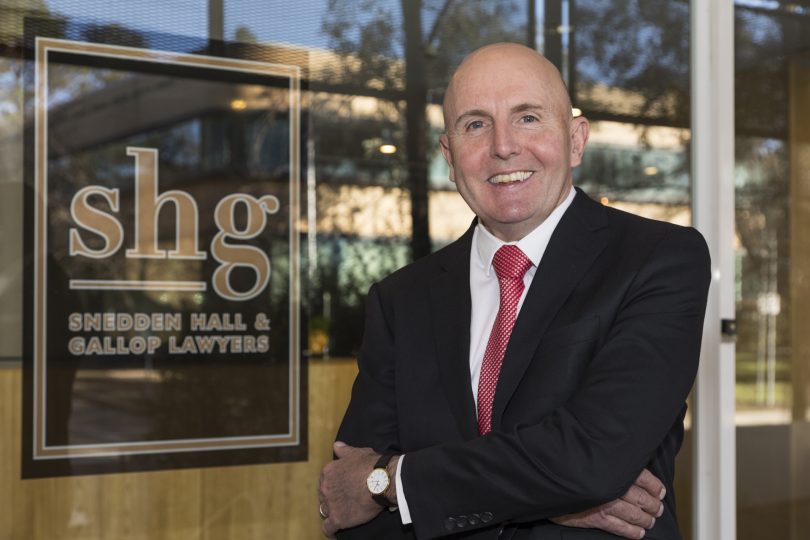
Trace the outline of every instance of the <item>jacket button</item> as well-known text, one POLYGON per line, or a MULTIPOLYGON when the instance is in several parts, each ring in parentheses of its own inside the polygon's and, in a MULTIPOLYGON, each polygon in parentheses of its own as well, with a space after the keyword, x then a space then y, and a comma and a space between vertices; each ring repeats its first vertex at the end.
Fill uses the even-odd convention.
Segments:
POLYGON ((468 519, 468 523, 473 526, 478 524, 479 523, 481 518, 479 514, 475 513, 474 513, 470 515, 468 519))
POLYGON ((483 523, 487 523, 491 521, 494 517, 492 513, 490 512, 483 512, 481 515, 481 520, 483 523))
POLYGON ((449 531, 451 531, 455 529, 455 519, 451 517, 449 517, 445 520, 444 524, 444 528, 449 531))
POLYGON ((459 528, 463 528, 467 526, 468 522, 467 516, 465 515, 461 515, 456 518, 456 526, 459 528))

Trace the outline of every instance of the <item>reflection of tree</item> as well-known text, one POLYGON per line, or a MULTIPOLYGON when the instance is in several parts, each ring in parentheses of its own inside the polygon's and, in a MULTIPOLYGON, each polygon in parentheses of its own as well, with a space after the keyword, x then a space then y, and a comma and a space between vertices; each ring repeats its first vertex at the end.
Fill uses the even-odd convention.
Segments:
POLYGON ((485 44, 506 41, 523 42, 526 34, 526 1, 512 0, 492 2, 478 0, 474 1, 446 0, 426 0, 423 5, 424 19, 432 21, 429 28, 424 29, 426 36, 423 40, 423 47, 426 60, 425 76, 427 80, 427 86, 434 102, 439 102, 450 76, 455 68, 469 52, 485 44))
POLYGON ((350 82, 359 86, 372 85, 376 88, 390 89, 402 87, 402 68, 391 61, 400 55, 398 46, 401 42, 401 36, 395 16, 374 0, 363 0, 359 2, 344 0, 330 0, 329 7, 323 23, 324 32, 330 36, 332 48, 341 58, 338 69, 327 77, 350 82), (362 14, 362 18, 358 21, 358 14, 362 14))
MULTIPOLYGON (((603 0, 577 0, 574 18, 577 46, 576 66, 578 86, 574 90, 578 99, 599 100, 591 91, 598 86, 616 87, 631 91, 643 97, 634 115, 643 118, 652 118, 665 125, 689 126, 689 3, 684 1, 666 2, 666 8, 662 10, 662 2, 647 0, 635 0, 620 3, 603 0)), ((591 102, 589 106, 605 112, 610 110, 612 103, 591 102)))
MULTIPOLYGON (((26 26, 26 20, 35 21, 38 28, 46 29, 49 35, 60 37, 64 35, 65 20, 49 18, 46 4, 41 0, 11 2, 4 2, 0 12, 0 183, 21 183, 22 173, 22 131, 26 107, 30 108, 30 104, 25 101, 25 88, 23 81, 24 69, 31 69, 30 62, 22 61, 26 26)), ((0 227, 0 236, 5 228, 0 227)))
POLYGON ((366 88, 378 89, 396 106, 397 118, 404 118, 404 139, 407 156, 407 187, 410 191, 412 224, 411 247, 413 259, 423 256, 430 252, 428 224, 428 184, 427 173, 429 132, 425 114, 428 100, 440 100, 441 92, 452 69, 465 54, 476 47, 489 42, 513 39, 514 35, 523 36, 523 30, 515 31, 515 13, 519 13, 518 2, 455 2, 451 0, 403 0, 397 13, 389 11, 378 2, 367 0, 358 3, 345 0, 331 0, 322 27, 331 40, 333 49, 341 55, 341 63, 326 78, 332 82, 350 82, 356 93, 363 94, 366 88), (432 22, 426 29, 422 27, 423 20, 432 22))
POLYGON ((398 227, 387 224, 388 231, 370 240, 338 235, 329 238, 320 230, 320 238, 329 245, 319 257, 318 276, 312 288, 311 307, 314 313, 328 312, 331 319, 332 351, 345 354, 357 346, 362 318, 360 300, 371 283, 413 258, 424 256, 431 251, 428 221, 428 162, 439 151, 427 124, 427 103, 440 103, 450 72, 470 50, 489 42, 522 40, 525 33, 525 19, 519 15, 525 3, 516 1, 501 2, 438 0, 402 0, 398 9, 375 1, 330 0, 322 27, 341 60, 323 76, 323 89, 331 93, 315 99, 312 110, 318 130, 316 134, 318 183, 377 185, 403 189, 406 195, 397 214, 402 224, 410 221, 409 258, 398 227), (357 96, 374 96, 376 104, 374 112, 361 118, 352 113, 352 105, 363 99, 357 96), (389 142, 405 150, 406 160, 401 155, 383 156, 377 151, 380 142, 389 142))
POLYGON ((788 210, 789 183, 787 146, 784 141, 749 137, 738 137, 735 152, 744 172, 739 175, 736 187, 736 230, 739 241, 739 292, 737 309, 739 325, 739 337, 737 341, 737 381, 756 389, 756 393, 746 392, 737 399, 742 404, 765 404, 765 361, 773 361, 780 380, 789 375, 786 363, 789 359, 791 310, 790 299, 789 236, 790 218, 788 210), (775 309, 773 302, 778 298, 782 300, 777 311, 769 311, 768 305, 775 309))
POLYGON ((408 254, 407 246, 403 243, 393 244, 384 240, 358 240, 342 236, 321 244, 318 256, 321 261, 327 261, 319 264, 317 274, 310 285, 315 293, 309 303, 311 314, 328 321, 330 338, 329 348, 333 353, 341 355, 354 354, 362 336, 363 302, 370 283, 395 270, 407 262, 408 254))
POLYGON ((114 23, 112 24, 91 24, 82 32, 83 38, 90 42, 112 44, 123 46, 143 48, 147 46, 147 41, 143 34, 135 30, 114 23))
POLYGON ((795 52, 808 48, 807 33, 798 30, 807 24, 806 18, 777 9, 736 8, 735 13, 735 119, 737 135, 735 153, 738 169, 735 189, 736 231, 739 242, 737 315, 739 326, 737 357, 738 401, 742 405, 770 405, 785 406, 790 399, 785 383, 791 378, 790 356, 797 354, 793 349, 791 324, 792 302, 800 299, 791 296, 791 251, 790 183, 788 127, 790 120, 788 64, 795 52), (766 391, 766 363, 775 377, 774 384, 766 391))
POLYGON ((48 8, 45 0, 4 0, 0 12, 0 46, 4 49, 10 49, 18 46, 24 32, 26 18, 35 17, 48 17, 48 8))
POLYGON ((689 197, 688 183, 690 164, 690 155, 687 130, 680 133, 682 151, 674 151, 677 161, 662 160, 653 155, 657 151, 650 143, 650 130, 656 126, 688 128, 690 123, 689 30, 689 3, 684 1, 660 2, 648 0, 635 0, 619 3, 602 0, 577 0, 571 16, 577 46, 571 59, 576 77, 571 89, 574 103, 592 120, 612 120, 637 126, 637 146, 630 155, 613 149, 603 156, 593 148, 586 153, 584 167, 577 174, 600 192, 630 194, 638 190, 642 197, 649 199, 649 190, 666 188, 667 196, 658 202, 668 203, 673 196, 679 204, 685 204, 689 197), (645 174, 645 165, 656 165, 657 174, 645 174), (646 154, 650 162, 642 163, 642 154, 646 154))

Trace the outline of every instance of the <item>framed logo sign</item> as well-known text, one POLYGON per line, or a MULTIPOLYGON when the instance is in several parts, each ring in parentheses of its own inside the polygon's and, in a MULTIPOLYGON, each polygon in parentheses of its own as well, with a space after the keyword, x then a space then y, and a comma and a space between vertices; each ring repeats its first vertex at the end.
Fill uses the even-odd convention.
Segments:
POLYGON ((82 41, 39 37, 35 40, 28 78, 30 93, 26 140, 26 255, 24 437, 23 475, 29 477, 253 463, 306 459, 305 366, 301 362, 299 252, 301 149, 301 63, 278 62, 82 41))

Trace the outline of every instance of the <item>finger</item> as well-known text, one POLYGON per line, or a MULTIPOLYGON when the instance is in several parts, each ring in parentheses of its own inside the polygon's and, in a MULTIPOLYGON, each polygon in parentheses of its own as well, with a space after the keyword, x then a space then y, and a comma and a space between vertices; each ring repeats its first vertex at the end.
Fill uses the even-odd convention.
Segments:
POLYGON ((327 537, 333 537, 338 529, 334 521, 330 518, 325 518, 322 523, 322 530, 323 534, 327 537))
POLYGON ((656 497, 661 500, 666 496, 666 489, 661 481, 647 469, 644 469, 637 478, 634 483, 634 485, 638 486, 648 492, 651 496, 656 497))
POLYGON ((332 462, 323 467, 319 478, 318 491, 320 500, 322 501, 326 499, 329 484, 331 483, 331 476, 330 472, 333 467, 331 465, 332 462))
POLYGON ((655 517, 647 513, 637 506, 623 500, 616 500, 605 508, 604 512, 609 516, 631 525, 647 529, 652 528, 655 523, 655 517))
POLYGON ((333 451, 338 459, 342 458, 349 454, 354 448, 340 441, 336 441, 333 445, 333 451))
POLYGON ((658 498, 651 495, 643 489, 633 484, 628 490, 620 499, 636 506, 652 517, 659 517, 663 512, 663 504, 658 498))
POLYGON ((605 531, 625 538, 638 540, 643 538, 646 533, 645 529, 641 527, 607 514, 603 523, 600 528, 605 531))

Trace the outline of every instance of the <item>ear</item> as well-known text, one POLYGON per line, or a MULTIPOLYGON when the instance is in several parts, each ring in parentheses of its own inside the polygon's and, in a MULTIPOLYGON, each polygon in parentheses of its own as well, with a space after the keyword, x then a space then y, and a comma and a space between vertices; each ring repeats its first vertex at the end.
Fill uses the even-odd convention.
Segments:
POLYGON ((582 159, 589 136, 589 122, 585 117, 580 116, 572 119, 571 124, 571 142, 570 155, 571 167, 575 167, 581 164, 582 159))
POLYGON ((450 144, 449 139, 446 133, 442 133, 439 138, 440 148, 443 155, 445 159, 448 164, 450 170, 449 179, 453 182, 455 182, 455 177, 453 159, 452 152, 450 148, 450 144))

